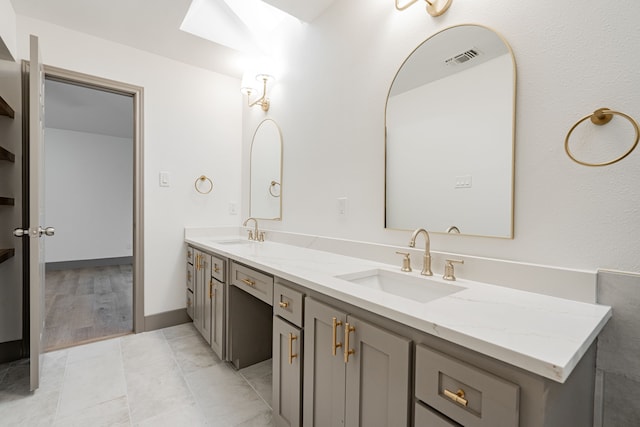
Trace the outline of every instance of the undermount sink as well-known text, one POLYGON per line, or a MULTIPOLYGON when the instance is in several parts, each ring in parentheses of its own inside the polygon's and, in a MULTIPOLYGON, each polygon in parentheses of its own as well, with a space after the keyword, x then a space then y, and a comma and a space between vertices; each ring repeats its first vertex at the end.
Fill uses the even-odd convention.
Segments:
POLYGON ((216 244, 229 245, 234 245, 249 244, 254 243, 254 242, 247 239, 230 239, 226 240, 212 240, 212 242, 216 244))
POLYGON ((404 273, 378 269, 364 271, 337 276, 336 277, 367 288, 377 290, 423 303, 425 303, 466 289, 465 287, 447 283, 443 283, 425 276, 417 276, 404 273))

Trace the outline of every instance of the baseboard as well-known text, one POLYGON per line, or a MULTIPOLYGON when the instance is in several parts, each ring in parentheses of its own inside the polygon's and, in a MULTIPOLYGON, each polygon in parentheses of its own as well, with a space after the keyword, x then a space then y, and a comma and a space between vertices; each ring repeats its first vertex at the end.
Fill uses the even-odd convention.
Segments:
POLYGON ((155 330, 187 323, 192 321, 190 317, 187 314, 186 308, 169 311, 156 314, 144 317, 144 331, 151 331, 155 330))
POLYGON ((55 271, 71 269, 86 268, 106 266, 124 265, 133 264, 133 257, 117 257, 113 258, 106 258, 82 260, 78 260, 55 262, 49 262, 45 264, 45 271, 55 271))
POLYGON ((18 340, 14 341, 11 341, 0 343, 0 363, 5 363, 20 359, 22 358, 22 340, 18 340))

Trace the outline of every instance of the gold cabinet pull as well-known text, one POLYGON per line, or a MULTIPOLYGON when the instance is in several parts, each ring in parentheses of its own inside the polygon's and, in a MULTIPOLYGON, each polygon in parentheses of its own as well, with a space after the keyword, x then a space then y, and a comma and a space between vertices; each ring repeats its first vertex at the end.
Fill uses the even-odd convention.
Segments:
POLYGON ((338 321, 336 317, 332 317, 332 356, 336 356, 337 352, 337 348, 342 347, 342 344, 337 342, 337 327, 342 325, 342 321, 338 321))
POLYGON ((463 406, 467 406, 468 402, 465 398, 465 394, 464 390, 460 389, 458 389, 455 393, 449 390, 445 389, 444 388, 443 394, 450 399, 455 402, 463 406))
POLYGON ((296 336, 289 332, 288 337, 288 351, 289 349, 288 361, 290 365, 293 364, 293 359, 299 356, 297 355, 299 354, 294 354, 293 351, 293 340, 297 340, 297 336, 296 336))
POLYGON ((192 274, 190 270, 188 270, 187 273, 187 280, 190 281, 191 281, 192 277, 192 274))
POLYGON ((195 259, 195 268, 197 272, 199 269, 199 263, 200 255, 198 254, 196 254, 195 259))
POLYGON ((288 302, 280 301, 279 303, 279 307, 283 308, 287 308, 289 305, 289 303, 288 302))
POLYGON ((355 331, 355 327, 350 325, 348 322, 345 325, 345 337, 344 358, 344 363, 348 363, 349 359, 349 355, 353 354, 355 353, 355 349, 350 349, 349 346, 349 337, 350 333, 355 331))
POLYGON ((217 262, 216 264, 215 262, 213 270, 216 274, 217 273, 220 271, 220 267, 219 269, 217 262))
POLYGON ((212 299, 213 295, 213 279, 210 279, 209 286, 209 298, 212 299))
POLYGON ((241 281, 249 286, 254 287, 256 285, 255 281, 253 281, 249 279, 245 278, 246 279, 241 279, 243 280, 241 281))

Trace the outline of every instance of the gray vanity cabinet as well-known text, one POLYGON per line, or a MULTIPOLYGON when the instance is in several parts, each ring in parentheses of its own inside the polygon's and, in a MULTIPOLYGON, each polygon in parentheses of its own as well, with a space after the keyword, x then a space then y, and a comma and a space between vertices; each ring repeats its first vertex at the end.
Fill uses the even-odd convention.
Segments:
POLYGON ((211 294, 213 285, 212 278, 210 274, 211 259, 210 255, 194 248, 194 297, 195 301, 193 313, 193 317, 194 325, 207 342, 211 343, 211 294))
POLYGON ((212 254, 211 259, 211 275, 209 296, 210 298, 211 326, 210 330, 211 334, 210 343, 212 349, 217 356, 221 359, 225 356, 223 354, 225 339, 224 317, 225 297, 225 283, 226 261, 212 254))
POLYGON ((302 360, 302 329, 277 316, 273 317, 273 399, 272 403, 274 423, 276 427, 297 427, 301 426, 302 360))
POLYGON ((186 278, 186 308, 187 314, 193 321, 194 315, 194 279, 194 250, 192 247, 188 247, 187 250, 186 278))
POLYGON ((305 302, 305 320, 303 422, 304 427, 355 426, 408 426, 410 419, 410 380, 411 340, 402 337, 308 297, 305 302))

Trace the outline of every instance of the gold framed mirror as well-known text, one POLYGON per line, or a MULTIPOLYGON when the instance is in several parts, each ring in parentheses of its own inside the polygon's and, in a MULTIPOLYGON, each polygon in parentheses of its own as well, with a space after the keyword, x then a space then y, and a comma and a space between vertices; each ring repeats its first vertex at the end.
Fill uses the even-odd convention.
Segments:
POLYGON ((282 214, 282 156, 283 142, 280 128, 273 119, 268 118, 263 120, 257 127, 252 140, 250 156, 250 199, 249 216, 259 219, 281 220, 282 214))
POLYGON ((419 45, 402 64, 390 86, 385 112, 385 227, 390 229, 411 230, 422 227, 434 232, 509 238, 513 238, 514 159, 516 71, 512 50, 504 38, 489 28, 480 25, 466 24, 447 28, 435 34, 419 45))

